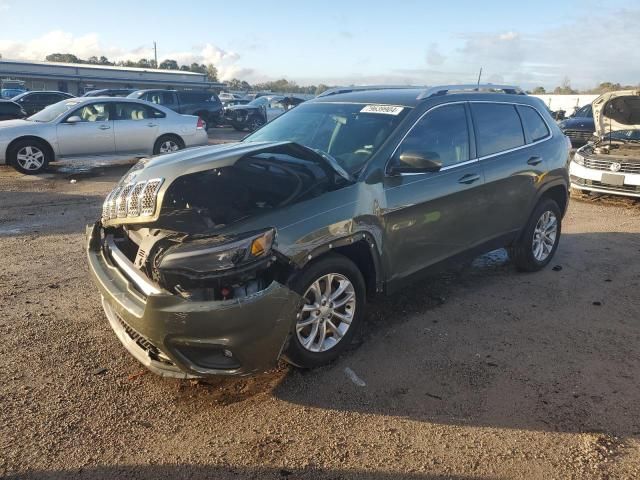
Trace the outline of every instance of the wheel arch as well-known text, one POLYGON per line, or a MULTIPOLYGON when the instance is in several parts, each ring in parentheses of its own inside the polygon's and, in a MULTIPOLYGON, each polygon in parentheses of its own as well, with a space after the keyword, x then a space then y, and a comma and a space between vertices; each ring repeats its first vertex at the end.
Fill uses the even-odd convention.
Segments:
POLYGON ((5 154, 6 159, 8 164, 10 159, 10 154, 17 143, 21 141, 28 140, 36 141, 42 143, 47 149, 50 156, 50 161, 54 161, 56 157, 56 154, 54 149, 50 142, 43 138, 39 136, 35 135, 23 135, 12 140, 8 145, 5 154))
POLYGON ((186 146, 184 139, 178 134, 171 132, 167 132, 159 135, 156 139, 154 143, 154 147, 157 145, 160 140, 166 137, 172 137, 177 139, 181 143, 183 148, 186 146))
POLYGON ((560 209, 563 217, 567 211, 569 200, 569 191, 567 187, 564 183, 555 183, 550 185, 546 189, 542 190, 537 200, 536 205, 544 198, 549 198, 555 201, 560 209))
POLYGON ((309 264, 318 262, 331 253, 336 253, 346 257, 354 263, 360 271, 364 277, 368 296, 382 291, 383 287, 383 276, 380 255, 376 240, 369 232, 359 232, 349 236, 336 239, 316 248, 307 254, 303 263, 299 265, 299 268, 306 268, 309 264))

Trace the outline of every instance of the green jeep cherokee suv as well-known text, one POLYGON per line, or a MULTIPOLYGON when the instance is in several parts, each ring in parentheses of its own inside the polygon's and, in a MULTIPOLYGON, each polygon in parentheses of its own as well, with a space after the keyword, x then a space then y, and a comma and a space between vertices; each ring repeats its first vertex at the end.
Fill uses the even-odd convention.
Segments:
POLYGON ((238 143, 190 149, 141 161, 129 171, 105 200, 101 219, 87 229, 87 251, 91 271, 101 292, 104 311, 117 336, 132 355, 157 374, 175 377, 252 374, 272 367, 281 356, 300 367, 315 367, 335 359, 348 345, 363 320, 367 296, 379 292, 390 293, 436 265, 464 255, 474 255, 505 246, 519 269, 533 272, 547 266, 557 248, 568 200, 568 143, 542 103, 515 87, 490 85, 419 88, 349 88, 332 90, 287 112, 238 143))

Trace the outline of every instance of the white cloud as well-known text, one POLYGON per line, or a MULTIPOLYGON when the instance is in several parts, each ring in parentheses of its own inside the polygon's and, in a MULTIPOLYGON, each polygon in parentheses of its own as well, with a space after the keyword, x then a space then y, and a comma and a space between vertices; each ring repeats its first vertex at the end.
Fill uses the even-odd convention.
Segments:
POLYGON ((427 64, 434 66, 436 65, 440 65, 445 62, 445 57, 440 53, 439 48, 437 43, 431 43, 427 51, 426 58, 427 64))
POLYGON ((6 1, 0 0, 0 12, 9 10, 10 9, 10 5, 6 1))
MULTIPOLYGON (((70 53, 82 59, 86 59, 92 56, 105 56, 112 61, 136 61, 143 58, 152 59, 154 54, 152 46, 140 46, 128 50, 116 47, 105 47, 101 42, 98 33, 90 33, 78 36, 61 30, 55 30, 24 42, 11 40, 0 39, 0 53, 6 59, 14 59, 44 61, 46 56, 52 53, 70 53)), ((243 68, 239 63, 240 55, 234 52, 226 51, 209 43, 184 51, 159 52, 159 61, 166 59, 174 59, 180 64, 202 63, 207 64, 213 64, 217 68, 221 79, 226 80, 237 77, 250 81, 262 78, 252 69, 243 68)), ((0 0, 0 10, 6 5, 0 0)))

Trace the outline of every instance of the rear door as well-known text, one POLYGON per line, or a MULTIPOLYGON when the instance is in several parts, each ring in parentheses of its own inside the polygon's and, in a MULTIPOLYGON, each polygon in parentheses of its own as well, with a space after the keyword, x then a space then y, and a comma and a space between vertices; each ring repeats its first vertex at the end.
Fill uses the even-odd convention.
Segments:
POLYGON ((101 155, 113 155, 115 151, 113 120, 111 118, 111 112, 110 103, 101 102, 86 104, 70 113, 57 126, 57 134, 60 153, 61 157, 71 157, 101 155), (79 116, 81 121, 73 123, 66 121, 73 116, 79 116))
POLYGON ((159 126, 159 122, 165 115, 161 111, 149 106, 134 102, 122 101, 113 104, 113 111, 114 115, 113 119, 115 143, 115 149, 117 154, 145 154, 153 151, 153 145, 157 137, 159 126))
POLYGON ((530 106, 520 106, 508 103, 470 102, 479 159, 484 171, 487 192, 490 208, 490 214, 486 216, 487 226, 498 236, 517 232, 526 222, 531 204, 536 195, 538 182, 542 180, 545 170, 545 162, 538 145, 550 137, 550 130, 538 112, 530 106), (523 119, 527 129, 527 135, 523 126, 523 119))
POLYGON ((481 215, 486 205, 486 200, 482 198, 483 174, 475 155, 470 118, 464 102, 437 106, 424 115, 414 126, 400 144, 391 162, 399 162, 398 157, 403 152, 424 153, 433 158, 437 155, 442 163, 441 171, 429 173, 407 173, 385 177, 385 195, 387 205, 383 212, 386 236, 385 246, 388 272, 391 280, 398 280, 467 249, 485 235, 481 215))

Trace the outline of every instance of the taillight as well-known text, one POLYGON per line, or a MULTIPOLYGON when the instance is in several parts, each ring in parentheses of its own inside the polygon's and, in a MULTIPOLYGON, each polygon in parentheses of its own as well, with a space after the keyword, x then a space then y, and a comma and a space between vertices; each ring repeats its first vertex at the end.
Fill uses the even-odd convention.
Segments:
POLYGON ((198 117, 197 124, 196 128, 199 129, 203 129, 206 127, 206 123, 202 118, 198 117))

